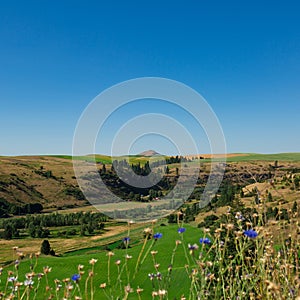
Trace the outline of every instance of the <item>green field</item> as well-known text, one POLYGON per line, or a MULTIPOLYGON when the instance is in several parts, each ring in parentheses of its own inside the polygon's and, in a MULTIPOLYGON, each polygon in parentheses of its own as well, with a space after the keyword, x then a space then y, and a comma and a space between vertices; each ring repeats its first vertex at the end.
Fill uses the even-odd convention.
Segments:
MULTIPOLYGON (((48 275, 49 285, 53 287, 55 278, 61 280, 68 278, 77 273, 77 266, 80 264, 84 265, 85 274, 83 275, 79 285, 82 291, 84 291, 84 286, 88 271, 92 268, 88 261, 93 258, 98 260, 95 266, 94 286, 95 288, 95 299, 105 299, 103 292, 99 287, 100 283, 108 282, 108 263, 107 252, 100 247, 94 247, 67 253, 61 257, 56 257, 46 256, 38 258, 38 264, 35 270, 36 273, 43 271, 43 267, 48 266, 53 269, 48 275)), ((151 249, 157 251, 156 260, 160 264, 159 270, 162 274, 162 281, 156 279, 152 281, 149 279, 148 274, 157 272, 154 267, 151 254, 145 259, 134 280, 131 280, 131 287, 135 290, 138 286, 142 287, 146 291, 152 291, 152 283, 158 289, 160 283, 162 289, 168 284, 165 280, 176 240, 180 239, 180 235, 177 231, 177 225, 168 225, 164 226, 156 226, 155 231, 163 234, 162 238, 155 241, 152 239, 147 241, 144 253, 146 253, 150 246, 153 245, 151 249)), ((199 239, 202 235, 201 230, 186 224, 186 231, 184 235, 185 244, 180 244, 176 252, 173 267, 171 284, 168 295, 169 299, 179 298, 183 294, 188 294, 190 280, 184 268, 185 264, 193 265, 192 258, 188 253, 189 262, 186 259, 184 248, 187 249, 187 243, 198 243, 199 239)), ((114 249, 114 257, 112 255, 110 276, 112 291, 116 291, 116 295, 120 294, 117 278, 118 274, 117 267, 114 261, 121 259, 120 269, 124 264, 126 252, 133 257, 128 263, 129 275, 132 279, 135 268, 135 264, 141 250, 143 242, 142 234, 138 236, 133 236, 130 242, 131 247, 128 249, 114 249)), ((28 259, 20 262, 18 277, 20 281, 25 278, 25 274, 29 272, 32 262, 28 259)), ((41 281, 41 285, 38 290, 37 299, 45 299, 45 281, 43 277, 41 281)), ((122 286, 126 285, 126 272, 124 271, 121 277, 122 282, 122 286)), ((151 299, 151 294, 144 294, 142 299, 151 299)), ((136 293, 132 293, 129 299, 138 299, 136 293)), ((1 282, 1 289, 2 291, 6 282, 1 282)), ((13 266, 7 268, 13 270, 13 266)))
POLYGON ((233 162, 252 161, 273 161, 278 160, 279 162, 282 161, 300 161, 300 152, 295 152, 297 153, 287 153, 267 154, 259 154, 255 153, 243 154, 240 157, 239 155, 227 158, 228 163, 229 162, 233 162))
MULTIPOLYGON (((300 152, 289 153, 277 153, 271 154, 249 153, 237 153, 232 156, 229 155, 226 159, 226 161, 231 162, 236 162, 259 161, 276 161, 274 160, 283 161, 300 161, 300 152)), ((78 160, 94 161, 94 157, 97 163, 101 163, 110 164, 112 163, 110 156, 96 154, 95 156, 91 155, 83 156, 78 156, 74 159, 78 160)), ((133 164, 139 163, 143 164, 147 161, 149 161, 149 157, 145 157, 137 155, 131 155, 127 156, 121 156, 117 159, 125 159, 129 158, 130 163, 135 163, 133 164)), ((62 158, 67 159, 73 159, 73 156, 63 155, 53 155, 52 157, 62 158)), ((212 159, 203 159, 202 162, 210 162, 212 159)), ((212 161, 218 161, 220 159, 216 158, 212 161)), ((223 162, 224 158, 221 159, 223 162)))

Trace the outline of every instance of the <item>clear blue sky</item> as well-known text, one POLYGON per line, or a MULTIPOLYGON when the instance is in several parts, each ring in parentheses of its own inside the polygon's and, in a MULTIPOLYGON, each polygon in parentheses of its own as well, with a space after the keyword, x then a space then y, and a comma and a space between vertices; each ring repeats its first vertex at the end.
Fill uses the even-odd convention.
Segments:
MULTIPOLYGON (((263 153, 300 151, 300 112, 300 5, 298 1, 106 1, 12 1, 0 1, 0 127, 0 155, 37 154, 71 154, 73 134, 77 121, 86 105, 101 91, 122 81, 138 77, 149 76, 165 77, 183 82, 202 94, 218 116, 226 137, 228 152, 258 152, 263 153)), ((135 151, 154 148, 142 143, 135 151)), ((160 152, 168 152, 161 142, 160 152)), ((99 152, 108 151, 104 146, 99 152)))

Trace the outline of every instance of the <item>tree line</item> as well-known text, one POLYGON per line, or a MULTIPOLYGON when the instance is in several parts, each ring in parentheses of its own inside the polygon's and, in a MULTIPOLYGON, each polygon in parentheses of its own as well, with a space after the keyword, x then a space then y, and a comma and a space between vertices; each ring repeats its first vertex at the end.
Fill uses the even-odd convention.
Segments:
MULTIPOLYGON (((20 236, 20 229, 25 229, 31 237, 44 238, 49 236, 50 234, 49 228, 53 227, 57 227, 72 226, 80 225, 80 234, 84 236, 87 231, 90 235, 95 229, 104 229, 104 223, 108 221, 108 217, 102 213, 80 212, 76 213, 64 214, 55 213, 42 215, 28 215, 25 217, 10 219, 2 219, 0 223, 0 228, 5 229, 2 233, 2 237, 6 239, 16 238, 20 236)), ((73 234, 71 233, 70 235, 74 235, 74 231, 73 234)))

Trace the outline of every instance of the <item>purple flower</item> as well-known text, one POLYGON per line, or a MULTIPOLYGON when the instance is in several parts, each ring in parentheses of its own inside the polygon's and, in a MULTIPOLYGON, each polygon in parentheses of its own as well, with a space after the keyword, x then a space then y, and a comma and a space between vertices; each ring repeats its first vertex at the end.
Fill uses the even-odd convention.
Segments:
POLYGON ((80 275, 78 274, 74 274, 71 278, 72 280, 77 282, 80 278, 80 275))
POLYGON ((177 231, 179 232, 177 233, 183 233, 187 230, 185 228, 181 227, 180 228, 179 227, 177 231))
POLYGON ((210 244, 211 242, 212 241, 208 238, 200 238, 199 240, 200 244, 210 244))
POLYGON ((162 233, 155 233, 153 236, 154 239, 158 239, 162 238, 162 233))
POLYGON ((17 277, 12 276, 8 278, 7 281, 10 282, 15 282, 17 279, 17 277))
POLYGON ((188 244, 188 249, 191 251, 197 250, 198 249, 198 245, 196 244, 190 245, 192 244, 188 244))
POLYGON ((244 235, 250 238, 255 238, 259 235, 258 234, 255 230, 251 229, 250 230, 246 230, 244 231, 244 235))
POLYGON ((130 238, 128 237, 124 237, 123 240, 124 243, 128 243, 130 240, 130 238))
POLYGON ((32 279, 28 279, 24 281, 24 285, 27 286, 31 286, 35 283, 34 282, 32 279))

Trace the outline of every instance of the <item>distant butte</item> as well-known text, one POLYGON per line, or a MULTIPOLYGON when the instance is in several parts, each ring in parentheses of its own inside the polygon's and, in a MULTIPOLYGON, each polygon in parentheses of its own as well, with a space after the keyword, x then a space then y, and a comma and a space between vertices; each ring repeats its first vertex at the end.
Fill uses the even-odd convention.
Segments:
POLYGON ((162 155, 154 150, 148 150, 146 151, 145 151, 137 155, 148 157, 162 155))

